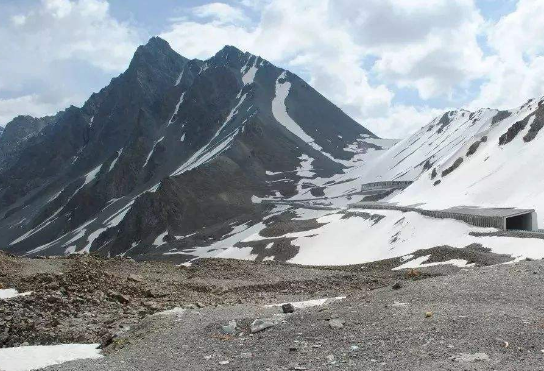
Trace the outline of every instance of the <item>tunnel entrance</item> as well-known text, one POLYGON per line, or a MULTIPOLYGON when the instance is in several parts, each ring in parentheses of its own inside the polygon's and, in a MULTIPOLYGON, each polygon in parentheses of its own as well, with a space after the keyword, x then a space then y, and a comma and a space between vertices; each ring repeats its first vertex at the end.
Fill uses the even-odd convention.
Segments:
POLYGON ((531 212, 526 214, 523 214, 506 218, 506 230, 524 230, 531 231, 533 225, 532 220, 532 216, 531 212))

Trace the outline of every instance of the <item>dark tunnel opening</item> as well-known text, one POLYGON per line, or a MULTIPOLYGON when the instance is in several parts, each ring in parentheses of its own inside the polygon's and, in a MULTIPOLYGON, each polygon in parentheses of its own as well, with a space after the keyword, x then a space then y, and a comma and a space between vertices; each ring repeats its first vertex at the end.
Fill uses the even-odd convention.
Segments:
POLYGON ((532 214, 530 213, 526 213, 528 214, 523 214, 511 217, 507 217, 506 220, 506 230, 524 230, 531 231, 532 229, 532 214))

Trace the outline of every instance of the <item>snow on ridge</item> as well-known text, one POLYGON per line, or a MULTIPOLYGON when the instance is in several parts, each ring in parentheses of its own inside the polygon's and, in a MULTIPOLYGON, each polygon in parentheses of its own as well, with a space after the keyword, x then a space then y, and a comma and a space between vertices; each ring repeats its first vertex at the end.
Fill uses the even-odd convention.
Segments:
POLYGON ((153 246, 158 247, 165 244, 164 237, 166 237, 168 235, 168 231, 164 231, 164 232, 160 234, 157 236, 152 244, 153 246))
POLYGON ((365 178, 365 182, 370 182, 384 180, 415 180, 427 169, 423 169, 428 161, 433 164, 449 159, 462 149, 464 145, 471 141, 471 138, 485 132, 490 126, 493 118, 499 111, 487 109, 483 109, 474 114, 464 111, 454 111, 447 113, 448 123, 441 126, 440 121, 444 115, 437 117, 410 136, 398 142, 388 150, 383 152, 366 166, 361 178, 365 178))
POLYGON ((123 207, 106 219, 104 220, 104 224, 109 228, 117 226, 122 221, 133 205, 135 201, 135 199, 133 199, 123 207))
POLYGON ((146 190, 147 191, 141 192, 144 193, 148 192, 152 193, 155 193, 158 189, 161 183, 162 182, 158 182, 158 183, 146 190))
POLYGON ((185 66, 182 70, 175 83, 175 86, 178 86, 180 83, 182 79, 184 72, 185 68, 185 66))
POLYGON ((242 68, 242 70, 244 74, 242 78, 244 85, 247 85, 253 83, 256 74, 258 70, 257 62, 258 62, 259 57, 255 57, 254 62, 252 66, 248 68, 247 69, 247 65, 242 68), (244 71, 245 68, 245 73, 244 71))
POLYGON ((462 268, 474 267, 476 263, 468 263, 468 261, 461 259, 451 259, 447 261, 436 262, 430 263, 425 263, 432 255, 426 255, 410 260, 403 264, 399 266, 392 269, 393 271, 404 269, 410 269, 430 267, 440 265, 451 265, 462 268))
MULTIPOLYGON (((57 216, 63 208, 63 206, 59 208, 53 213, 53 214, 44 221, 37 226, 28 231, 11 242, 10 245, 11 246, 20 242, 26 239, 40 231, 57 219, 57 216)), ((81 187, 77 189, 79 190, 81 187)))
MULTIPOLYGON (((517 258, 526 257, 537 259, 544 257, 544 240, 533 238, 520 239, 512 237, 478 237, 470 235, 470 232, 489 232, 495 229, 474 227, 457 220, 447 219, 437 219, 426 217, 414 212, 403 213, 395 210, 360 210, 367 213, 384 216, 378 221, 358 215, 345 218, 346 214, 341 211, 302 209, 296 209, 297 214, 301 213, 302 220, 315 219, 322 226, 306 231, 288 233, 274 238, 292 239, 291 244, 299 249, 298 254, 288 262, 306 265, 346 265, 364 263, 392 258, 405 257, 403 263, 409 262, 422 264, 426 260, 416 261, 409 255, 418 250, 427 249, 443 245, 462 248, 474 243, 481 244, 497 254, 507 254, 517 258)), ((251 253, 253 249, 230 247, 221 252, 211 252, 208 256, 254 260, 256 256, 251 253)), ((251 242, 266 239, 258 233, 246 233, 242 238, 238 238, 224 244, 232 246, 238 241, 251 242)), ((466 267, 470 265, 460 259, 441 263, 466 267)), ((222 244, 218 241, 217 246, 222 244)))
POLYGON ((118 151, 117 152, 117 156, 112 162, 109 167, 108 172, 109 172, 114 168, 120 157, 123 152, 124 148, 122 148, 118 151))
POLYGON ((315 159, 311 157, 306 154, 302 154, 299 158, 300 161, 300 165, 296 170, 297 175, 303 178, 313 178, 315 175, 312 164, 315 159))
POLYGON ((303 130, 289 115, 287 111, 286 103, 285 103, 291 88, 291 83, 286 80, 287 74, 284 70, 278 77, 276 81, 275 96, 272 101, 272 112, 275 119, 290 132, 319 152, 333 161, 338 163, 342 163, 342 161, 335 158, 324 150, 323 148, 316 143, 314 139, 303 130), (280 82, 283 78, 284 82, 280 82))
POLYGON ((89 235, 87 238, 87 244, 80 252, 89 253, 90 251, 91 246, 95 239, 99 237, 101 233, 105 231, 108 228, 98 228, 98 229, 89 234, 89 235))
POLYGON ((104 164, 101 164, 89 172, 85 175, 85 180, 83 184, 75 190, 75 191, 70 197, 67 202, 71 201, 74 196, 84 187, 95 179, 97 174, 99 173, 103 165, 104 164))
POLYGON ((217 241, 208 246, 197 246, 191 249, 180 251, 173 251, 165 252, 164 255, 189 254, 200 258, 209 257, 244 259, 251 259, 255 257, 250 255, 252 248, 240 248, 233 246, 237 243, 249 239, 256 239, 260 238, 259 233, 267 226, 262 222, 249 226, 247 222, 236 226, 230 232, 217 241))
POLYGON ((476 121, 462 124, 463 129, 457 134, 462 141, 452 143, 448 151, 444 150, 424 176, 420 176, 412 185, 391 199, 401 205, 424 204, 427 209, 442 209, 462 205, 476 205, 482 207, 511 207, 536 209, 540 226, 544 222, 544 192, 539 185, 539 180, 544 178, 544 165, 534 159, 540 158, 544 144, 543 130, 533 140, 526 142, 523 138, 531 129, 539 101, 532 101, 515 110, 505 111, 509 114, 493 123, 493 119, 499 111, 481 110, 476 121), (508 143, 499 144, 500 139, 515 122, 527 120, 526 126, 508 143), (463 159, 462 163, 453 171, 444 176, 441 173, 459 158, 463 159), (479 146, 468 155, 469 147, 478 142, 479 146), (431 173, 436 175, 431 178, 431 173))
POLYGON ((101 164, 95 168, 85 175, 85 181, 82 187, 88 184, 94 180, 96 176, 100 171, 102 167, 102 164, 101 164))
POLYGON ((159 144, 164 138, 164 136, 163 136, 155 142, 152 149, 149 153, 143 166, 141 167, 144 168, 145 168, 153 154, 158 143, 159 144))
MULTIPOLYGON (((285 103, 291 87, 291 83, 287 81, 280 82, 281 79, 286 79, 286 71, 283 71, 277 79, 276 84, 275 96, 272 102, 272 110, 274 118, 288 130, 305 142, 309 144, 314 142, 314 139, 310 136, 289 116, 285 103)), ((321 147, 314 143, 318 150, 322 151, 321 147)))
POLYGON ((54 201, 62 192, 65 189, 61 189, 61 190, 52 195, 46 202, 47 203, 54 201))
POLYGON ((244 94, 239 100, 235 107, 231 111, 221 126, 207 144, 202 147, 197 151, 175 171, 170 176, 176 176, 193 169, 210 161, 229 147, 233 140, 239 132, 238 128, 228 134, 224 140, 218 143, 213 143, 215 141, 238 112, 239 107, 243 104, 248 94, 244 94))
POLYGON ((180 107, 184 100, 184 97, 186 92, 183 92, 180 97, 180 98, 170 119, 167 125, 168 126, 172 124, 173 123, 175 118, 178 113, 180 107))

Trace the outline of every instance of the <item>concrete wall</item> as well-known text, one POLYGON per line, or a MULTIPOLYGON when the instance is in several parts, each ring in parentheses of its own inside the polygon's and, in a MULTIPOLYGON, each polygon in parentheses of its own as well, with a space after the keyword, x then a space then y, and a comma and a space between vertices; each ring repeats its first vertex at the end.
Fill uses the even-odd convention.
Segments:
MULTIPOLYGON (((492 228, 496 228, 502 230, 506 230, 506 218, 502 216, 486 216, 466 214, 455 213, 439 210, 427 210, 411 207, 400 206, 388 204, 370 203, 361 202, 349 206, 352 208, 374 209, 391 210, 396 210, 404 212, 416 212, 422 215, 440 219, 453 219, 465 222, 468 224, 479 227, 492 228)), ((536 213, 526 214, 524 224, 530 228, 525 230, 537 230, 536 213)))
POLYGON ((380 188, 405 188, 412 184, 414 182, 410 181, 382 181, 380 182, 375 182, 364 184, 361 186, 361 190, 364 190, 380 188))

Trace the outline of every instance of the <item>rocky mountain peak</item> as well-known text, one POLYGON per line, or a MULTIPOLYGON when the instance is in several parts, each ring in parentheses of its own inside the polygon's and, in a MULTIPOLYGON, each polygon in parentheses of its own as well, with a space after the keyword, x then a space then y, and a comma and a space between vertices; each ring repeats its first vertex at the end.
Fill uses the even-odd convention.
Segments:
POLYGON ((211 66, 229 66, 237 69, 246 64, 249 59, 253 57, 253 55, 247 52, 244 52, 239 49, 235 47, 230 45, 226 45, 211 58, 206 62, 211 66))
MULTIPOLYGON (((10 166, 0 174, 0 211, 8 216, 0 221, 0 245, 9 246, 10 251, 25 252, 47 245, 47 252, 40 250, 32 253, 82 251, 113 255, 125 254, 129 249, 131 255, 162 254, 165 248, 183 250, 190 246, 191 240, 178 241, 174 236, 197 234, 204 228, 212 228, 219 239, 235 224, 254 223, 268 214, 268 208, 255 201, 259 198, 279 198, 323 196, 321 180, 339 174, 353 163, 360 150, 381 147, 364 142, 364 138, 374 136, 296 76, 288 74, 288 85, 282 70, 261 58, 227 45, 210 59, 203 61, 186 59, 173 50, 165 40, 153 38, 137 49, 127 71, 89 99, 82 109, 72 108, 66 111, 53 126, 14 155, 10 166), (78 228, 85 228, 85 233, 76 238, 78 228), (272 177, 283 173, 281 183, 272 177), (156 250, 151 246, 161 246, 161 251, 156 250)), ((184 254, 175 258, 191 259, 194 254, 184 254)))
POLYGON ((177 78, 177 76, 188 61, 188 59, 180 55, 172 49, 167 41, 158 37, 154 37, 149 40, 147 44, 138 47, 131 61, 127 73, 147 74, 151 74, 155 75, 160 74, 165 74, 172 78, 177 78))
POLYGON ((19 150, 22 145, 30 139, 36 136, 48 125, 53 122, 56 116, 52 116, 40 118, 36 118, 26 115, 21 115, 16 117, 5 126, 0 132, 0 169, 4 167, 11 157, 19 150))
POLYGON ((51 117, 37 118, 27 115, 20 115, 16 117, 5 126, 4 133, 1 141, 17 142, 29 136, 35 135, 41 131, 45 126, 51 122, 51 117))

